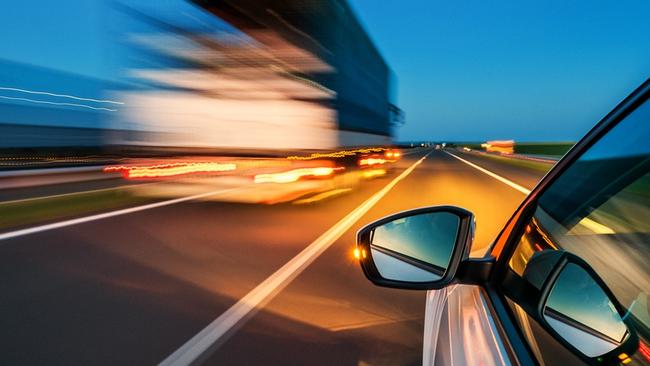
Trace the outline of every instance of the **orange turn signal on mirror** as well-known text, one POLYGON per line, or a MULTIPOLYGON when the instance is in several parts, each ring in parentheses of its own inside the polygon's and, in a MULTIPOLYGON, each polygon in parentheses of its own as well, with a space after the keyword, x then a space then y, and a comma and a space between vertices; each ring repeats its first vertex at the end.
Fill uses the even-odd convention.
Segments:
POLYGON ((355 248, 353 251, 353 253, 354 257, 358 260, 367 258, 367 253, 365 249, 359 250, 361 249, 355 248))

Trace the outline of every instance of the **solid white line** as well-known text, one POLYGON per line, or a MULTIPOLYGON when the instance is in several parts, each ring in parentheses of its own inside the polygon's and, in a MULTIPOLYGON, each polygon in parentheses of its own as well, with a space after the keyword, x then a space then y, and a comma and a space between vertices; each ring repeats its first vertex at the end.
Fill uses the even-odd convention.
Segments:
POLYGON ((408 168, 383 188, 347 215, 314 241, 302 251, 247 294, 231 307, 159 364, 164 366, 173 365, 188 365, 196 362, 209 355, 220 340, 243 322, 254 310, 258 309, 268 302, 342 235, 359 219, 366 213, 400 181, 410 174, 430 153, 428 153, 408 168))
POLYGON ((530 194, 531 190, 530 190, 499 175, 493 172, 479 166, 458 156, 447 151, 443 151, 453 157, 478 170, 500 181, 505 184, 526 195, 530 194))
POLYGON ((41 196, 19 199, 4 201, 0 201, 0 205, 22 203, 40 200, 46 199, 57 198, 78 195, 93 193, 115 190, 123 189, 127 189, 133 187, 141 187, 150 185, 158 183, 144 183, 142 184, 131 184, 113 187, 98 189, 81 191, 65 193, 45 196, 41 196))
MULTIPOLYGON (((488 175, 527 195, 530 194, 531 190, 525 188, 499 175, 479 166, 464 159, 456 155, 449 152, 445 151, 446 153, 463 162, 488 175)), ((578 224, 590 230, 595 233, 600 234, 610 234, 615 232, 614 230, 607 226, 599 223, 585 216, 578 224)))
POLYGON ((107 103, 123 105, 123 102, 108 100, 97 99, 80 97, 71 95, 51 93, 52 92, 35 91, 17 88, 7 87, 0 87, 0 90, 14 91, 32 94, 48 95, 49 96, 68 98, 85 101, 88 101, 100 103, 107 103))
POLYGON ((0 240, 3 240, 17 237, 60 228, 84 223, 135 212, 156 208, 192 200, 227 192, 233 190, 234 188, 216 191, 215 191, 159 202, 135 207, 118 210, 64 221, 8 232, 4 233, 0 233, 0 240))
POLYGON ((47 104, 53 105, 68 106, 79 107, 91 109, 96 110, 102 110, 114 112, 118 110, 114 109, 100 107, 95 107, 83 104, 73 103, 60 102, 56 102, 37 100, 32 99, 28 98, 16 97, 0 96, 0 98, 4 99, 22 101, 34 103, 47 104))

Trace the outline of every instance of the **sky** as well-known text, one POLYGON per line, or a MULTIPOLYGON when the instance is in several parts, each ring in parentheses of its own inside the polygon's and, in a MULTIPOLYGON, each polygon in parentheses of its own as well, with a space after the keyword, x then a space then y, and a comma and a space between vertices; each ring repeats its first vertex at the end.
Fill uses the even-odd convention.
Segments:
POLYGON ((593 1, 510 1, 368 0, 348 0, 398 79, 398 105, 406 112, 406 124, 396 131, 398 140, 471 140, 514 139, 520 141, 576 141, 650 75, 650 0, 593 1))
MULTIPOLYGON (((396 131, 397 140, 471 140, 514 139, 520 141, 560 141, 577 140, 637 86, 650 76, 650 0, 601 1, 597 0, 524 1, 348 0, 397 77, 397 103, 406 113, 406 124, 396 131)), ((56 2, 40 1, 37 7, 31 2, 16 2, 0 13, 0 21, 7 31, 0 32, 0 59, 33 64, 102 79, 114 72, 113 56, 101 25, 119 28, 119 23, 108 17, 110 1, 61 0, 56 2)), ((158 0, 155 8, 177 10, 181 0, 158 0)), ((147 0, 138 0, 137 4, 152 4, 147 0)), ((180 14, 191 14, 186 8, 180 14)), ((20 78, 14 74, 5 77, 20 78)))

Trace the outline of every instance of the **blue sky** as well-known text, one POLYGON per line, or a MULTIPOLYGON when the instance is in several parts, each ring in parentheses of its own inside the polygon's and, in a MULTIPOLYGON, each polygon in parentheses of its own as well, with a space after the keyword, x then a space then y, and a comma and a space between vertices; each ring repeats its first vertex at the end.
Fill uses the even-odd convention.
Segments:
POLYGON ((130 31, 136 26, 134 22, 125 23, 126 18, 121 11, 116 11, 119 4, 123 3, 157 19, 198 30, 224 28, 224 23, 196 7, 192 2, 181 0, 126 0, 122 2, 107 0, 68 0, 46 1, 40 0, 35 3, 31 1, 17 1, 6 7, 0 13, 0 24, 3 24, 3 30, 0 34, 0 59, 43 67, 65 72, 103 79, 114 79, 118 69, 124 65, 116 63, 116 52, 120 52, 119 44, 124 38, 124 33, 130 31))
POLYGON ((398 78, 398 103, 406 112, 406 125, 397 131, 398 139, 478 140, 511 138, 524 141, 574 140, 579 138, 628 94, 650 76, 650 1, 515 1, 509 2, 414 0, 348 0, 398 78))
MULTIPOLYGON (((415 0, 348 0, 398 78, 398 103, 406 112, 406 125, 397 131, 398 139, 473 140, 499 139, 536 140, 576 140, 650 75, 650 0, 595 1, 514 1, 510 2, 415 0)), ((120 27, 110 16, 109 1, 62 1, 16 2, 0 13, 0 22, 6 26, 0 34, 0 59, 37 65, 91 77, 103 78, 114 73, 114 50, 106 45, 115 41, 105 34, 102 26, 120 27)), ((160 0, 155 3, 157 9, 178 9, 181 0, 160 0)), ((191 13, 189 3, 180 14, 191 13)), ((153 4, 145 0, 137 0, 140 5, 153 4)))

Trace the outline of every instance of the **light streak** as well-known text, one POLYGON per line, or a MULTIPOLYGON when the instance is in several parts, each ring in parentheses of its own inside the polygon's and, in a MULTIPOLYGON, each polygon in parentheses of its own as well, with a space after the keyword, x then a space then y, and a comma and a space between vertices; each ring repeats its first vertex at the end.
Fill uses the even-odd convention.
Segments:
POLYGON ((236 164, 232 163, 202 162, 189 163, 182 162, 178 163, 161 164, 148 166, 110 166, 103 169, 104 172, 118 172, 122 173, 123 177, 127 179, 146 178, 153 178, 166 177, 190 174, 203 173, 208 173, 230 171, 237 169, 236 164))
POLYGON ((641 355, 645 358, 646 362, 650 363, 650 347, 640 340, 639 343, 639 347, 638 349, 641 355))
POLYGON ((386 162, 386 160, 385 159, 377 158, 366 158, 360 160, 359 163, 360 166, 368 166, 385 164, 386 162))
POLYGON ((371 153, 375 153, 387 150, 386 148, 361 148, 363 149, 348 150, 344 150, 335 152, 325 153, 313 153, 308 156, 288 156, 287 159, 292 160, 311 160, 321 158, 338 158, 348 156, 352 156, 360 153, 365 154, 371 153))
POLYGON ((254 183, 288 183, 297 181, 301 178, 310 176, 317 177, 324 177, 333 174, 335 170, 341 169, 343 168, 321 167, 317 167, 313 168, 300 168, 284 172, 259 174, 254 176, 254 183))
POLYGON ((51 96, 58 97, 67 98, 84 101, 88 101, 100 103, 108 103, 121 105, 125 104, 123 102, 108 100, 97 99, 81 97, 71 95, 51 93, 52 92, 35 91, 17 88, 7 87, 0 87, 0 90, 14 91, 32 94, 46 95, 51 96))
POLYGON ((368 179, 372 178, 386 175, 386 170, 382 168, 383 169, 378 169, 362 170, 361 172, 361 176, 366 179, 368 179))

